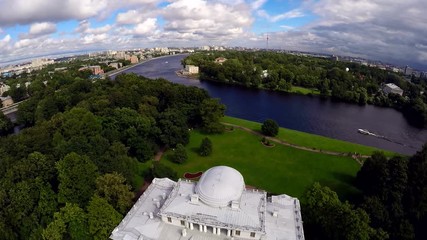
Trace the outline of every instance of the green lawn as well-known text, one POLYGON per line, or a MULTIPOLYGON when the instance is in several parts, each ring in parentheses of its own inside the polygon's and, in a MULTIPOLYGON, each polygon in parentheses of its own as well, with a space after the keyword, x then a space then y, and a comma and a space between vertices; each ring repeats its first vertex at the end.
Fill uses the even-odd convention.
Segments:
POLYGON ((305 95, 310 94, 316 95, 320 95, 320 91, 319 90, 314 88, 315 89, 311 89, 297 86, 292 86, 292 89, 288 92, 301 94, 305 95))
POLYGON ((161 159, 162 163, 173 168, 179 175, 182 179, 184 172, 191 172, 204 171, 211 167, 219 165, 226 165, 234 168, 241 172, 244 177, 246 184, 260 188, 273 193, 283 193, 300 198, 308 187, 309 187, 316 181, 331 188, 339 193, 341 197, 346 198, 358 191, 351 185, 356 174, 360 167, 358 163, 349 157, 338 157, 304 151, 280 145, 270 148, 263 146, 260 142, 260 138, 249 133, 238 129, 218 135, 209 135, 208 137, 212 140, 213 146, 213 154, 207 157, 200 157, 196 152, 201 142, 202 138, 207 136, 194 129, 191 133, 190 143, 186 147, 189 159, 183 164, 175 164, 168 160, 168 153, 161 159))
MULTIPOLYGON (((356 152, 360 154, 367 155, 371 155, 375 151, 382 151, 388 156, 392 156, 398 154, 395 153, 371 147, 325 137, 313 134, 282 128, 280 128, 277 138, 281 139, 288 142, 298 145, 319 149, 346 153, 351 152, 356 152)), ((245 120, 226 116, 222 121, 246 127, 256 131, 260 131, 261 127, 260 123, 245 120)), ((359 134, 356 131, 355 134, 359 134)))

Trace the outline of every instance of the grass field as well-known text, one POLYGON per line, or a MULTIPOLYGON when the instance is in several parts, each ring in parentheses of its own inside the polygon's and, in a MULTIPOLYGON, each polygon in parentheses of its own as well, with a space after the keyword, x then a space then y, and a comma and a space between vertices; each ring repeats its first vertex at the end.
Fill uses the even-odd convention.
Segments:
POLYGON ((320 91, 317 89, 312 89, 301 87, 296 86, 292 86, 292 89, 288 92, 295 93, 296 93, 304 95, 311 94, 316 95, 320 95, 320 91))
POLYGON ((245 131, 237 129, 218 135, 207 135, 213 141, 213 153, 207 157, 201 157, 196 153, 202 139, 207 136, 197 131, 191 131, 190 143, 186 146, 188 157, 187 163, 181 164, 175 164, 168 160, 169 151, 162 159, 162 163, 173 168, 182 179, 184 172, 191 172, 204 171, 211 167, 219 165, 226 165, 234 168, 241 172, 244 177, 246 184, 260 188, 273 193, 285 193, 292 196, 301 197, 307 188, 317 181, 324 185, 328 186, 339 193, 342 198, 347 198, 358 191, 352 186, 352 182, 360 166, 357 162, 348 157, 331 156, 317 153, 314 153, 283 146, 278 144, 271 148, 266 147, 260 143, 260 138, 245 131))
MULTIPOLYGON (((395 153, 371 147, 339 140, 329 138, 313 134, 282 128, 280 128, 279 133, 277 137, 278 138, 293 144, 319 149, 340 152, 347 153, 352 152, 352 153, 356 152, 363 155, 371 155, 375 151, 382 151, 388 156, 392 156, 398 154, 395 153)), ((221 121, 246 127, 256 131, 260 131, 261 127, 260 123, 245 120, 226 116, 221 121)))

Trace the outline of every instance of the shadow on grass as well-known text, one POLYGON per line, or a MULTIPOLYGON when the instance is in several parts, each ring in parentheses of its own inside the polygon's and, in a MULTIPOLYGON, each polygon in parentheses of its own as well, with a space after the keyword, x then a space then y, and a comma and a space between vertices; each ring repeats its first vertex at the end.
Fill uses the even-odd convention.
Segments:
POLYGON ((199 154, 199 147, 192 147, 190 150, 195 153, 198 154, 199 154))

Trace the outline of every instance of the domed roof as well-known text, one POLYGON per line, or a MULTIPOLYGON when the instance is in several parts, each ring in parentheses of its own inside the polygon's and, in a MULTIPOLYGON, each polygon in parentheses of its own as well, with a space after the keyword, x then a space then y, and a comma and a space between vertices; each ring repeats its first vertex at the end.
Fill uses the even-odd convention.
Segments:
POLYGON ((199 197, 201 201, 209 205, 216 207, 224 207, 229 205, 231 201, 238 200, 240 199, 242 192, 245 187, 243 176, 236 170, 230 167, 224 166, 219 166, 208 169, 206 172, 204 172, 196 186, 195 190, 199 197))

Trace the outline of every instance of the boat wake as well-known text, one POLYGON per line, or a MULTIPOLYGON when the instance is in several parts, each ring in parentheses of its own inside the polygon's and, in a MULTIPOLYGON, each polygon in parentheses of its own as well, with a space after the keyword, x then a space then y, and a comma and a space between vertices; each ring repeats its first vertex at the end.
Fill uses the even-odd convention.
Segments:
POLYGON ((374 133, 369 131, 365 129, 358 129, 357 131, 362 134, 379 138, 393 143, 397 144, 414 149, 418 149, 416 147, 409 145, 403 143, 392 139, 385 136, 374 133))

